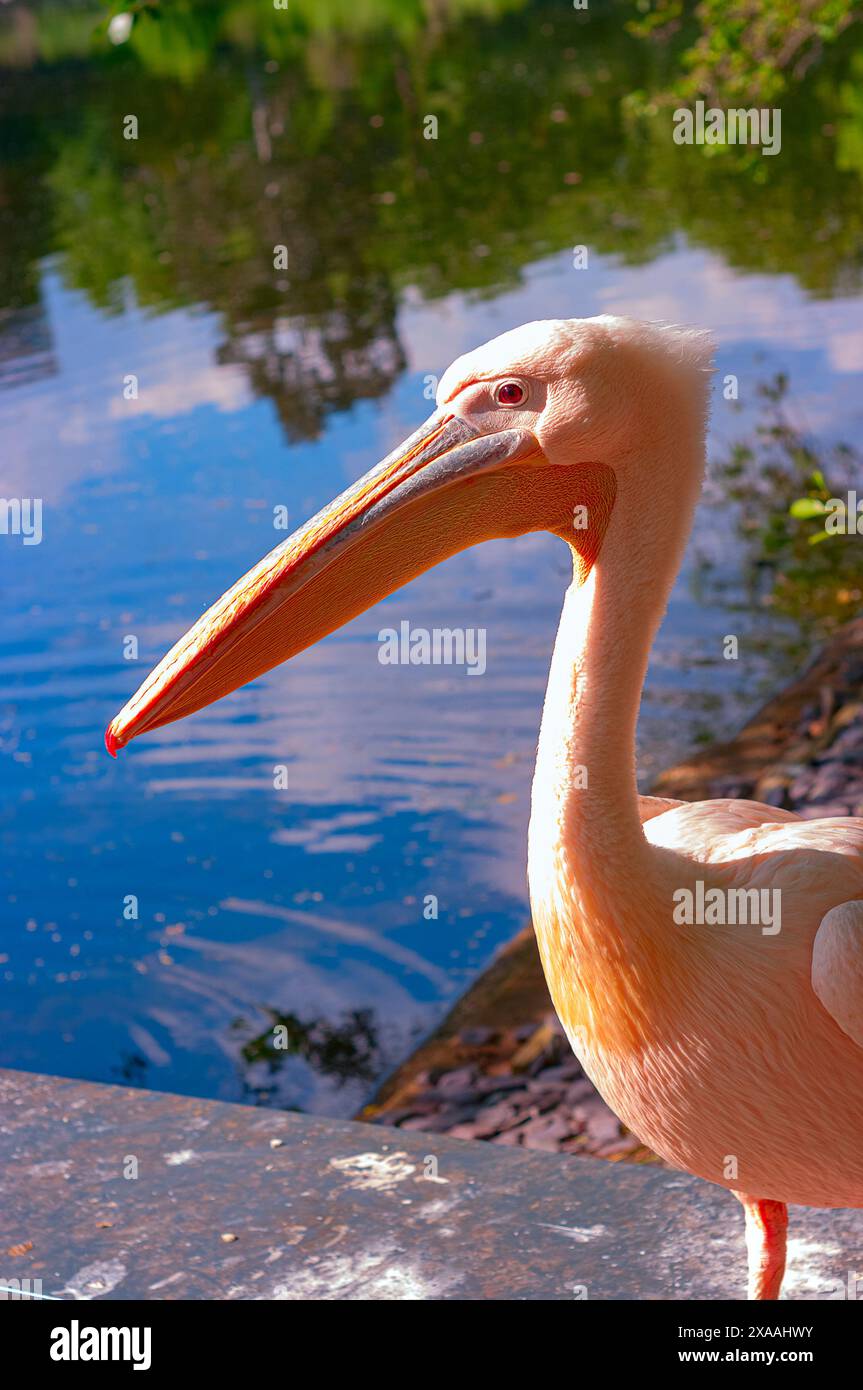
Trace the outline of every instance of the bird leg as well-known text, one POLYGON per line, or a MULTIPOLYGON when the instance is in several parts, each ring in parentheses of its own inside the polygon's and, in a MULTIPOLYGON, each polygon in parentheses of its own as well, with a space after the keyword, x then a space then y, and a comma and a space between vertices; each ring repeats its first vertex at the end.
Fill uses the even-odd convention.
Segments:
POLYGON ((735 1195, 744 1207, 745 1217, 745 1231, 749 1271, 748 1300, 778 1300, 785 1269, 787 1220, 788 1214, 786 1203, 767 1199, 759 1199, 735 1190, 735 1195))

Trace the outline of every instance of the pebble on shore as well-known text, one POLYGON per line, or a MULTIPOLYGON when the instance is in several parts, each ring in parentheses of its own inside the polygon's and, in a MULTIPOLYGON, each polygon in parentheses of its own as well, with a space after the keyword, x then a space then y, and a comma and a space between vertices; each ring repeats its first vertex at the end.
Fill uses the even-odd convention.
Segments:
POLYGON ((510 1146, 567 1153, 587 1152, 607 1158, 620 1158, 640 1147, 636 1138, 626 1133, 585 1076, 554 1013, 549 1013, 541 1022, 498 1031, 476 1028, 463 1030, 458 1037, 459 1049, 474 1059, 453 1069, 418 1073, 414 1080, 414 1095, 381 1117, 389 1125, 463 1139, 481 1139, 510 1146))

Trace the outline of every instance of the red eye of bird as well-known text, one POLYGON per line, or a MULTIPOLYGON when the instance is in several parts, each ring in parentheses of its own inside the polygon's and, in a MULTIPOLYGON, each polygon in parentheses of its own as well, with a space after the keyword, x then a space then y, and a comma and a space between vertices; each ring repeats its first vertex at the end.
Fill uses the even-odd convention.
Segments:
POLYGON ((517 406, 523 403, 526 398, 526 389, 519 381, 508 381, 501 384, 496 388, 495 395, 496 403, 503 406, 517 406))

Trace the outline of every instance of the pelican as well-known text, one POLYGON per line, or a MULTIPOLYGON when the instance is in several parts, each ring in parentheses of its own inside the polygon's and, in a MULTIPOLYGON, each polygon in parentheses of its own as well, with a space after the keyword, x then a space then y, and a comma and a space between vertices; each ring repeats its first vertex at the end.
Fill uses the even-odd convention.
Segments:
POLYGON ((533 786, 528 849, 529 898, 543 966, 555 1008, 584 1070, 625 1125, 669 1164, 731 1190, 744 1207, 750 1298, 778 1299, 784 1269, 788 1203, 830 1208, 863 1206, 863 819, 810 819, 751 801, 720 799, 694 803, 639 796, 636 778, 636 723, 648 655, 682 557, 702 482, 712 349, 704 331, 606 316, 536 322, 513 329, 459 358, 441 379, 434 412, 415 434, 242 577, 181 637, 106 729, 111 754, 134 738, 204 707, 314 643, 433 565, 483 540, 549 530, 572 548, 573 580, 565 595, 544 707, 533 786), (701 908, 682 921, 680 906, 686 895, 701 908))

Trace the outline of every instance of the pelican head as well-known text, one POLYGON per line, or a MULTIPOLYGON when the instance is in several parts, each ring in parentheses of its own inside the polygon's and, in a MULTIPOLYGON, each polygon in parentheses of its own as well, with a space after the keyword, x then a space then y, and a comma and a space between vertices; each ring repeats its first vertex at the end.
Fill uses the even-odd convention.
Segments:
POLYGON ((566 539, 574 551, 577 581, 585 577, 597 557, 621 482, 639 468, 639 439, 660 437, 669 420, 692 421, 694 441, 702 424, 688 388, 704 363, 703 335, 609 316, 590 319, 538 321, 509 331, 459 358, 442 376, 434 413, 404 443, 259 562, 202 615, 165 656, 106 729, 106 745, 112 754, 138 736, 204 707, 302 651, 440 561, 481 541, 545 529, 566 539))

